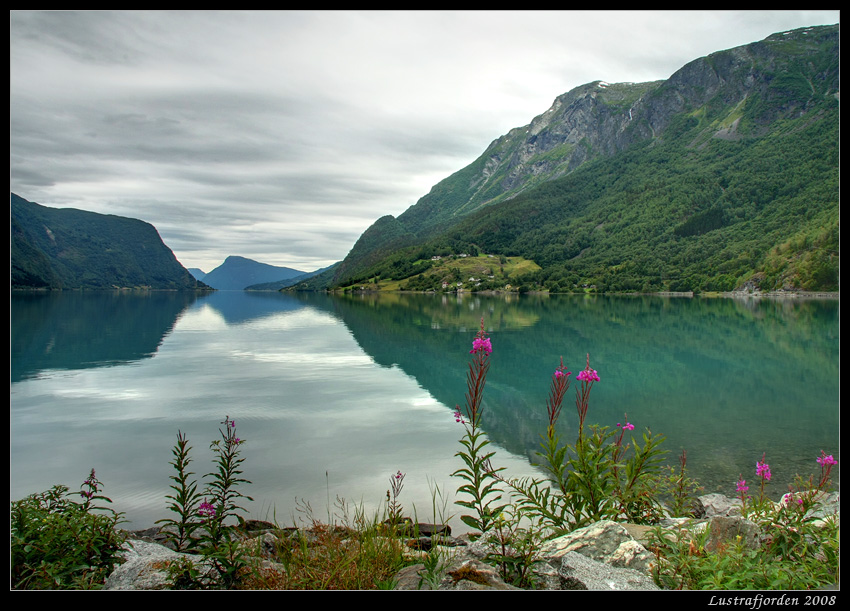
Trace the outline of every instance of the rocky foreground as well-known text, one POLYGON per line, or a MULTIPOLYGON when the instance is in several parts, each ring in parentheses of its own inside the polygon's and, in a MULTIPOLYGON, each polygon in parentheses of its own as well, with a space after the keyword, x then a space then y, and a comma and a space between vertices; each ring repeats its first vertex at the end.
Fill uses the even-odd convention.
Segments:
MULTIPOLYGON (((601 521, 543 544, 533 570, 537 589, 562 590, 660 590, 650 575, 655 556, 645 547, 648 526, 601 521)), ((427 570, 424 563, 404 567, 395 577, 395 590, 435 589, 440 590, 515 590, 520 589, 503 582, 495 568, 483 561, 493 550, 479 542, 472 542, 466 537, 452 538, 449 527, 421 524, 418 531, 420 536, 407 542, 412 554, 426 555, 435 540, 440 543, 445 561, 438 572, 427 570)), ((185 556, 202 566, 202 557, 177 552, 160 543, 166 537, 156 528, 130 533, 123 556, 125 560, 107 579, 105 590, 157 590, 170 589, 167 567, 185 556)), ((759 548, 763 536, 758 525, 741 517, 741 501, 718 494, 699 496, 696 509, 697 518, 667 518, 662 525, 666 527, 687 529, 695 533, 709 531, 706 550, 710 552, 740 538, 748 547, 759 548)), ((245 549, 261 549, 263 557, 256 559, 262 566, 273 568, 272 552, 280 546, 280 538, 301 535, 294 529, 280 529, 269 523, 248 521, 243 536, 254 540, 245 549)), ((816 517, 839 516, 839 494, 833 493, 824 498, 816 517)))

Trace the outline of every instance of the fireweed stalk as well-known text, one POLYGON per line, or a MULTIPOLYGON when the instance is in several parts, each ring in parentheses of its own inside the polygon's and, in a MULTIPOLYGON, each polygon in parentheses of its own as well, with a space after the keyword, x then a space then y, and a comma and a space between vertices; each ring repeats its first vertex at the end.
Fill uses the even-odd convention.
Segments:
POLYGON ((546 431, 542 436, 540 456, 544 459, 541 466, 547 473, 548 481, 531 478, 514 479, 510 480, 499 479, 516 494, 516 502, 519 510, 546 529, 551 529, 557 532, 568 532, 571 519, 570 496, 570 476, 568 454, 569 446, 562 445, 556 427, 562 408, 563 400, 569 388, 571 372, 566 370, 561 357, 560 364, 551 375, 550 388, 546 405, 548 421, 546 431))
POLYGON ((746 501, 747 497, 746 492, 750 489, 747 485, 745 480, 742 478, 738 480, 737 485, 736 492, 738 492, 740 496, 743 508, 746 508, 746 501))
POLYGON ((187 469, 192 460, 190 456, 191 447, 185 434, 178 430, 177 437, 177 442, 172 451, 174 459, 171 463, 177 473, 169 478, 174 482, 170 487, 175 494, 166 495, 166 499, 170 499, 169 509, 177 515, 177 519, 171 518, 160 519, 154 523, 165 525, 166 540, 171 542, 178 551, 186 551, 195 549, 197 542, 193 536, 195 532, 201 525, 197 518, 200 495, 197 489, 197 481, 190 477, 195 474, 187 469))
POLYGON ((402 514, 403 510, 402 506, 398 499, 402 491, 405 474, 400 471, 389 477, 390 487, 387 491, 387 497, 388 519, 392 527, 396 527, 401 523, 403 516, 402 514))
POLYGON ((467 525, 483 534, 493 526, 494 521, 507 505, 493 505, 502 499, 497 474, 504 469, 493 469, 490 460, 494 453, 485 451, 489 442, 483 434, 481 427, 482 405, 483 393, 490 364, 490 356, 493 350, 490 338, 485 334, 483 317, 480 328, 473 341, 472 355, 467 374, 467 386, 465 411, 461 413, 460 407, 456 406, 455 419, 464 425, 465 433, 460 442, 464 449, 455 454, 462 459, 465 466, 451 474, 466 482, 457 489, 458 493, 468 496, 470 500, 456 500, 458 505, 473 511, 476 515, 462 515, 461 520, 467 525))
MULTIPOLYGON (((547 399, 547 407, 548 423, 546 433, 541 444, 543 452, 537 454, 544 457, 546 470, 559 491, 563 494, 567 494, 568 486, 568 463, 565 457, 569 447, 561 445, 559 436, 556 431, 556 425, 561 413, 563 400, 570 386, 570 372, 565 369, 561 356, 560 364, 552 374, 549 395, 547 399)), ((559 523, 563 516, 554 519, 559 523)), ((550 521, 555 515, 549 515, 550 521)))
POLYGON ((691 495, 702 489, 698 483, 687 476, 687 452, 683 449, 678 459, 679 465, 678 469, 671 467, 667 483, 670 496, 669 507, 672 517, 688 517, 691 513, 691 495))
POLYGON ((217 466, 217 470, 206 475, 212 479, 207 485, 205 493, 210 496, 211 501, 203 500, 198 513, 206 517, 207 535, 202 538, 202 553, 210 560, 218 574, 217 582, 224 587, 231 587, 238 582, 246 563, 238 541, 233 538, 224 522, 230 517, 241 519, 237 512, 246 510, 238 504, 239 499, 254 500, 238 491, 238 486, 252 483, 241 477, 242 472, 240 468, 245 459, 240 456, 240 446, 245 442, 235 434, 235 422, 227 416, 222 423, 226 430, 219 429, 221 439, 212 441, 210 448, 215 455, 214 462, 217 466))
POLYGON ((756 470, 756 475, 759 479, 759 497, 758 501, 760 505, 764 504, 766 498, 764 491, 765 484, 771 480, 771 473, 769 465, 765 462, 766 454, 764 452, 761 461, 757 461, 756 470))
POLYGON ((235 429, 235 421, 231 420, 227 415, 221 424, 225 425, 225 430, 219 429, 221 439, 212 441, 210 448, 215 456, 214 460, 217 470, 205 475, 212 480, 206 486, 205 496, 212 498, 211 503, 216 510, 214 519, 219 528, 224 525, 224 521, 230 517, 238 517, 236 512, 245 511, 238 503, 239 499, 254 500, 238 491, 238 486, 252 482, 241 477, 241 466, 245 459, 240 456, 240 447, 245 441, 236 436, 235 429))
POLYGON ((625 448, 622 443, 625 432, 634 430, 634 425, 628 422, 625 413, 624 415, 625 424, 617 423, 617 427, 620 431, 614 442, 615 447, 614 456, 615 462, 619 462, 623 457, 628 446, 628 443, 625 448))
POLYGON ((831 470, 834 465, 837 465, 837 462, 832 455, 826 455, 824 451, 821 451, 821 456, 817 458, 817 462, 821 467, 821 474, 819 482, 817 486, 818 491, 822 490, 826 488, 830 479, 831 470))

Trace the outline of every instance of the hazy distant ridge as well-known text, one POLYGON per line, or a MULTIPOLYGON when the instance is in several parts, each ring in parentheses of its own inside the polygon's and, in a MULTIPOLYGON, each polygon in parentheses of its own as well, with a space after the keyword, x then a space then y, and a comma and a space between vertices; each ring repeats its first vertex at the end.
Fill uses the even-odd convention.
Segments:
POLYGON ((204 283, 218 290, 242 290, 251 285, 270 283, 297 277, 308 273, 290 268, 274 266, 239 256, 228 256, 222 264, 208 273, 204 277, 204 283))

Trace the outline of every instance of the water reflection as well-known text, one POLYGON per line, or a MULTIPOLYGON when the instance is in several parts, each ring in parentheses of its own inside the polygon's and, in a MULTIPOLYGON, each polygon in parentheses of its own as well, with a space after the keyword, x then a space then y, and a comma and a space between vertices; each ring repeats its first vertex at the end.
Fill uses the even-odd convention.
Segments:
POLYGON ((290 312, 305 307, 304 303, 291 294, 271 292, 217 291, 201 296, 194 307, 208 307, 216 311, 228 325, 242 324, 257 319, 275 315, 279 313, 290 312))
MULTIPOLYGON (((650 296, 626 297, 531 296, 522 298, 365 295, 330 300, 326 303, 345 322, 364 351, 385 367, 397 365, 448 406, 463 401, 468 346, 482 316, 495 346, 486 395, 484 426, 491 438, 516 453, 533 460, 545 422, 545 400, 550 377, 561 356, 575 373, 583 369, 587 353, 603 380, 593 388, 590 421, 610 426, 625 419, 668 437, 667 448, 675 454, 686 448, 692 466, 710 488, 724 487, 764 453, 776 455, 774 473, 785 472, 784 484, 792 482, 795 473, 807 474, 823 446, 838 447, 838 300, 779 300, 681 299, 650 296)), ((575 418, 565 408, 562 434, 574 437, 575 418)))
POLYGON ((58 369, 77 369, 115 365, 152 357, 183 311, 195 301, 197 294, 193 292, 162 292, 95 291, 91 292, 22 292, 12 294, 10 307, 11 363, 11 381, 16 382, 35 375, 41 370, 58 369))
MULTIPOLYGON (((667 436, 666 446, 674 455, 686 448, 693 474, 710 490, 732 492, 737 476, 753 477, 756 460, 766 451, 778 492, 798 473, 811 474, 820 450, 838 455, 838 301, 747 301, 645 297, 347 295, 220 292, 205 295, 73 293, 12 296, 12 498, 84 477, 92 466, 103 467, 113 494, 143 527, 162 516, 169 478, 168 456, 177 429, 187 432, 201 453, 225 413, 233 415, 249 441, 246 458, 259 506, 277 508, 286 519, 296 496, 317 502, 341 492, 381 500, 386 476, 398 469, 409 473, 405 490, 420 508, 430 505, 430 477, 449 487, 460 432, 450 413, 463 399, 471 341, 482 318, 495 348, 485 396, 483 425, 503 461, 518 475, 533 460, 546 421, 545 403, 550 377, 561 356, 575 374, 584 366, 587 353, 602 379, 593 389, 589 420, 609 426, 624 419, 667 436)), ((575 413, 565 404, 560 430, 566 440, 574 437, 575 413)))

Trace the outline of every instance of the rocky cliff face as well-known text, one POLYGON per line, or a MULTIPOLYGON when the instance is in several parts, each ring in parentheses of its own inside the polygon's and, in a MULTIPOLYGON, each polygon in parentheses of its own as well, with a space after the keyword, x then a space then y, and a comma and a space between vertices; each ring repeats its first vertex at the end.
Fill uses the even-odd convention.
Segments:
MULTIPOLYGON (((509 199, 540 184, 566 175, 596 157, 614 155, 640 143, 649 143, 676 135, 669 130, 711 116, 702 138, 719 137, 729 139, 757 137, 779 119, 804 114, 815 99, 838 94, 838 25, 775 34, 762 41, 705 56, 687 64, 663 82, 609 84, 599 80, 576 88, 557 97, 549 110, 494 141, 476 161, 434 186, 431 191, 398 217, 398 225, 382 239, 381 226, 370 227, 368 243, 357 243, 339 269, 336 280, 340 281, 367 258, 373 259, 376 251, 397 245, 401 233, 409 244, 441 232, 463 217, 484 206, 509 199)), ((379 220, 382 227, 390 226, 386 218, 379 220)))

